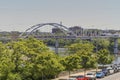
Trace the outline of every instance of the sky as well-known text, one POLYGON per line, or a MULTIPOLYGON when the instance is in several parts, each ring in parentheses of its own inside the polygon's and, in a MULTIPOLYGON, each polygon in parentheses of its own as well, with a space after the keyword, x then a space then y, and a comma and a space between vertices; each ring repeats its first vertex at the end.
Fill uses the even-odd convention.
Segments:
POLYGON ((120 0, 0 0, 0 31, 24 31, 28 28, 34 25, 42 23, 58 23, 62 22, 62 24, 68 27, 75 26, 80 26, 84 28, 90 28, 107 29, 111 29, 120 30, 120 0))

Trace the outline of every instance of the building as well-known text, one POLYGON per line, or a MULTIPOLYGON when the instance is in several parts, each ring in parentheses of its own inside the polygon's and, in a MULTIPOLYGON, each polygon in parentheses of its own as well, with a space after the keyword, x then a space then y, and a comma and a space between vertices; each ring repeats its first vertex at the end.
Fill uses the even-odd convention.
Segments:
POLYGON ((62 33, 64 32, 60 30, 62 29, 57 28, 53 28, 52 31, 52 33, 62 33))
POLYGON ((83 36, 83 28, 79 26, 76 26, 68 28, 76 34, 78 35, 76 36, 83 36))

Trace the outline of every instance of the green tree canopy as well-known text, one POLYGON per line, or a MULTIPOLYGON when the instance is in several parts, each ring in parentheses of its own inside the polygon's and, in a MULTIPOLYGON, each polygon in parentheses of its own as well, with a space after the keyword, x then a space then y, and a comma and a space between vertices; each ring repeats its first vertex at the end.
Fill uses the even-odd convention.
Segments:
POLYGON ((108 49, 110 44, 110 43, 109 39, 95 39, 94 41, 93 39, 93 44, 96 48, 97 52, 98 51, 102 49, 108 49))
POLYGON ((69 53, 72 54, 83 51, 92 52, 93 52, 94 47, 93 44, 89 43, 77 43, 73 44, 69 46, 68 47, 69 53))
MULTIPOLYGON (((78 56, 80 60, 79 62, 80 63, 76 65, 79 65, 86 70, 86 69, 95 67, 96 65, 96 60, 95 56, 93 52, 94 47, 91 43, 87 42, 88 43, 76 43, 69 46, 68 49, 71 55, 76 54, 76 56, 78 56)), ((71 67, 72 67, 72 66, 71 65, 71 67)))
POLYGON ((49 77, 54 76, 61 72, 64 68, 60 63, 60 60, 58 56, 51 51, 49 49, 42 41, 32 38, 27 38, 29 39, 21 39, 17 41, 9 42, 8 44, 4 44, 0 43, 0 60, 1 60, 0 67, 0 80, 40 80, 45 77, 49 77))
POLYGON ((112 62, 114 58, 114 56, 110 54, 110 52, 106 49, 104 49, 97 52, 98 62, 97 60, 98 64, 103 64, 103 65, 112 63, 112 62))

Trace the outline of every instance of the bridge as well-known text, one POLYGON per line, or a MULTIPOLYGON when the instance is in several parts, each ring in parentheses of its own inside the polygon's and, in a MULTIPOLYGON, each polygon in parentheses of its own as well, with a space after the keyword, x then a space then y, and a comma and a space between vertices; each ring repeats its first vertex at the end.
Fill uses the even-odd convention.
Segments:
POLYGON ((55 48, 55 52, 58 53, 58 48, 59 44, 58 39, 62 39, 60 38, 65 39, 89 39, 90 40, 96 38, 114 38, 114 53, 117 54, 118 52, 118 38, 120 38, 120 36, 116 34, 112 35, 102 36, 78 36, 72 31, 67 27, 61 24, 55 23, 43 23, 39 24, 32 26, 29 28, 24 31, 26 32, 24 32, 18 37, 22 38, 20 37, 25 38, 26 38, 34 33, 34 31, 36 31, 38 29, 47 25, 49 25, 59 29, 63 32, 64 35, 60 36, 56 35, 58 36, 51 34, 53 35, 43 35, 45 36, 38 35, 34 35, 35 38, 42 39, 54 39, 52 38, 56 39, 55 48))
MULTIPOLYGON (((58 49, 59 45, 58 39, 84 39, 91 40, 97 38, 113 38, 114 40, 114 54, 117 54, 118 52, 118 38, 120 38, 120 35, 114 34, 114 35, 100 36, 78 36, 72 31, 67 27, 61 24, 55 23, 43 23, 35 25, 34 25, 24 31, 23 33, 19 35, 19 38, 26 38, 30 36, 31 36, 31 35, 35 37, 36 38, 44 40, 45 39, 54 39, 52 38, 56 39, 55 48, 55 53, 58 53, 58 49), (61 30, 63 34, 64 35, 55 35, 51 33, 50 35, 33 35, 31 34, 34 34, 35 31, 42 27, 43 27, 47 28, 45 26, 47 25, 52 26, 61 30)), ((0 38, 0 40, 8 40, 6 39, 8 38, 0 38)), ((10 40, 10 38, 8 39, 9 40, 10 40)))
MULTIPOLYGON (((42 27, 48 25, 52 26, 61 30, 64 34, 65 35, 67 36, 70 35, 76 36, 76 34, 67 27, 61 24, 55 23, 40 23, 42 24, 38 24, 31 27, 25 30, 26 31, 22 33, 19 37, 24 37, 24 38, 29 36, 29 35, 33 34, 33 32, 42 27)), ((54 35, 53 34, 53 36, 54 36, 54 35)))

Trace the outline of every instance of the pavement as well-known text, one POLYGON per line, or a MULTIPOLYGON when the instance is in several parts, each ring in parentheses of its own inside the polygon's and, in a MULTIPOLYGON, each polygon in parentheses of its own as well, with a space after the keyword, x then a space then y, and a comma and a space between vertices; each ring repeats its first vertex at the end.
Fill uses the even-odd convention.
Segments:
MULTIPOLYGON (((84 75, 84 71, 81 71, 81 72, 70 74, 70 76, 73 76, 84 75)), ((69 75, 65 75, 67 76, 61 76, 57 78, 51 80, 55 80, 64 79, 68 79, 69 77, 69 75)), ((87 70, 86 73, 89 72, 93 71, 96 72, 96 69, 90 69, 92 70, 87 70)), ((98 69, 97 71, 99 71, 98 69)))

